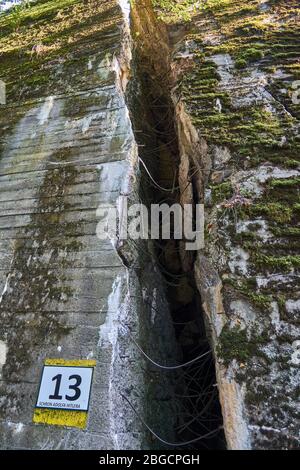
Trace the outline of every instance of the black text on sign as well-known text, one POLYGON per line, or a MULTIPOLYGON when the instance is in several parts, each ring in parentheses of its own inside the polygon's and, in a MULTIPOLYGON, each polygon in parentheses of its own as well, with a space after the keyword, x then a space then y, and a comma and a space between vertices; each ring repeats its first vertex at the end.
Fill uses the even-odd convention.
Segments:
POLYGON ((90 393, 93 373, 93 367, 54 366, 44 366, 37 402, 36 407, 39 408, 47 408, 77 411, 87 411, 89 406, 90 393))

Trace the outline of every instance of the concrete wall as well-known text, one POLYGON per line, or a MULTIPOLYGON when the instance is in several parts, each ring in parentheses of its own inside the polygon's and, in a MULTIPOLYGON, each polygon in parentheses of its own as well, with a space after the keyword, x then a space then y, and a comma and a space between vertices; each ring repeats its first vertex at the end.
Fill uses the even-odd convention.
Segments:
POLYGON ((197 9, 168 11, 168 5, 162 1, 158 14, 163 17, 169 31, 174 100, 181 156, 180 178, 183 197, 194 196, 194 202, 204 202, 206 207, 206 247, 196 256, 195 277, 202 299, 209 334, 215 350, 217 373, 227 444, 230 449, 299 449, 299 413, 297 399, 299 388, 299 156, 299 69, 297 45, 299 38, 299 2, 245 0, 221 1, 198 2, 197 9))
MULTIPOLYGON (((131 335, 151 353, 151 335, 158 327, 164 335, 166 321, 152 312, 152 298, 155 292, 157 306, 169 318, 163 291, 152 282, 160 276, 154 270, 150 255, 142 262, 135 259, 135 267, 139 266, 139 276, 130 265, 125 267, 112 240, 99 240, 96 236, 96 228, 99 221, 96 211, 99 205, 116 204, 120 195, 130 195, 133 200, 140 182, 136 179, 137 150, 124 94, 131 54, 126 5, 123 13, 116 2, 97 1, 93 2, 72 2, 71 7, 58 1, 55 11, 47 11, 48 3, 35 6, 26 11, 27 19, 38 36, 45 23, 48 28, 48 44, 40 55, 32 51, 32 30, 26 25, 12 31, 6 24, 4 39, 0 43, 3 49, 1 76, 8 83, 7 105, 0 107, 0 133, 1 137, 0 182, 1 213, 0 218, 0 309, 1 313, 0 334, 0 420, 1 448, 67 449, 117 449, 149 447, 149 435, 119 393, 126 395, 145 419, 151 414, 145 404, 151 408, 152 396, 145 381, 153 374, 147 367, 132 341, 131 335), (97 361, 93 383, 87 430, 33 424, 32 419, 42 366, 46 358, 93 359, 97 361), (19 69, 17 76, 9 75, 11 54, 19 38, 23 48, 14 59, 19 69)), ((151 378, 151 390, 163 389, 162 400, 168 389, 165 379, 151 378)), ((152 423, 163 421, 160 407, 156 402, 152 423)), ((136 256, 127 245, 125 255, 133 260, 136 256)), ((156 346, 152 349, 159 360, 161 348, 156 346)), ((161 427, 169 432, 167 423, 161 427)))

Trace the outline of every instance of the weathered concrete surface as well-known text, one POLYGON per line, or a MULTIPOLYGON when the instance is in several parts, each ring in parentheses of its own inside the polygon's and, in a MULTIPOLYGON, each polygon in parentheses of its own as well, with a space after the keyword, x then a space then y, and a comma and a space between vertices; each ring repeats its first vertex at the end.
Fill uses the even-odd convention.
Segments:
POLYGON ((293 449, 299 446, 299 281, 299 1, 202 1, 191 5, 155 0, 156 16, 154 20, 150 0, 140 0, 135 2, 137 18, 147 17, 152 27, 143 29, 142 42, 156 50, 152 39, 155 20, 163 46, 157 46, 158 63, 167 44, 169 53, 160 71, 169 70, 168 83, 172 88, 180 151, 179 182, 182 189, 182 202, 204 202, 206 206, 206 249, 198 253, 195 265, 195 277, 206 314, 207 330, 215 351, 217 373, 227 444, 230 449, 293 449))
POLYGON ((216 355, 218 381, 228 447, 235 449, 289 449, 299 447, 299 356, 297 352, 299 337, 299 101, 298 97, 299 81, 299 2, 230 1, 216 2, 198 2, 198 11, 190 11, 193 20, 190 25, 169 14, 166 18, 172 44, 172 67, 179 139, 181 143, 182 174, 193 175, 192 184, 198 195, 198 201, 206 203, 206 250, 198 255, 195 265, 195 273, 216 355))
MULTIPOLYGON (((0 224, 0 368, 0 448, 70 449, 135 449, 149 447, 149 436, 120 393, 131 399, 138 412, 154 426, 160 423, 162 434, 169 438, 173 419, 160 417, 162 400, 167 417, 170 392, 167 382, 147 367, 132 341, 131 335, 157 360, 161 360, 160 352, 168 326, 168 310, 161 287, 156 285, 159 277, 146 250, 144 260, 134 260, 138 271, 124 266, 111 240, 100 241, 96 236, 98 219, 96 212, 99 205, 116 204, 119 195, 129 195, 133 200, 139 184, 134 175, 136 171, 137 151, 124 95, 131 55, 126 6, 123 14, 117 1, 38 2, 24 13, 24 24, 12 32, 9 22, 2 18, 0 77, 7 82, 7 106, 0 106, 0 199, 1 203, 0 224), (46 358, 83 359, 96 359, 97 363, 92 390, 88 426, 85 431, 32 424, 32 417, 43 363, 46 358), (47 45, 39 57, 31 54, 35 42, 46 44, 47 33, 47 45), (161 331, 159 346, 152 349, 151 334, 157 335, 157 330, 161 331), (152 297, 161 315, 152 315, 152 297), (15 75, 11 70, 14 65, 18 71, 15 75)), ((168 340, 170 348, 163 360, 168 361, 172 346, 168 340)), ((130 257, 131 247, 126 246, 126 257, 130 257)))
MULTIPOLYGON (((26 12, 19 28, 0 18, 1 78, 8 83, 8 106, 0 108, 1 139, 0 186, 1 319, 0 332, 1 402, 1 448, 94 448, 98 449, 150 447, 149 437, 120 395, 125 392, 137 409, 161 435, 172 440, 172 409, 168 406, 172 393, 167 380, 146 366, 131 342, 132 335, 159 363, 164 349, 164 363, 173 363, 167 307, 161 287, 162 283, 144 246, 136 258, 136 246, 130 243, 118 247, 119 256, 110 242, 100 242, 95 235, 97 223, 96 209, 100 203, 114 203, 124 191, 134 201, 138 194, 137 150, 123 94, 129 77, 130 43, 121 10, 116 2, 67 0, 38 4, 26 12), (95 357, 98 362, 87 431, 32 425, 32 414, 42 362, 47 357, 80 358, 95 357), (31 47, 43 43, 39 54, 31 47)), ((299 415, 297 405, 299 381, 299 70, 297 45, 299 41, 299 6, 297 1, 205 1, 203 10, 185 12, 177 2, 160 23, 149 0, 134 0, 134 20, 145 57, 149 56, 156 81, 159 76, 165 89, 172 86, 180 153, 179 182, 182 189, 182 202, 206 202, 206 249, 197 255, 194 270, 215 355, 220 398, 228 447, 232 449, 299 448, 299 415)), ((192 259, 181 252, 183 265, 189 271, 192 259)))

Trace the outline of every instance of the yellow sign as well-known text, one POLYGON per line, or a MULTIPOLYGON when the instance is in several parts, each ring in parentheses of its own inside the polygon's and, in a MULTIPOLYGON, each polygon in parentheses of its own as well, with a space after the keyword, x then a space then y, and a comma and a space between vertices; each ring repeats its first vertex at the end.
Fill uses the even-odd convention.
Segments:
MULTIPOLYGON (((77 411, 54 408, 53 399, 48 408, 46 408, 47 404, 43 402, 43 407, 40 407, 41 403, 38 402, 34 412, 33 423, 73 427, 79 428, 83 429, 86 428, 87 422, 88 411, 77 411)), ((96 366, 96 360, 75 360, 53 359, 46 359, 44 366, 53 366, 53 370, 55 370, 55 366, 69 368, 92 368, 96 366)), ((51 379, 54 381, 55 388, 54 395, 48 398, 54 398, 61 399, 59 388, 61 381, 61 377, 57 375, 51 379)), ((77 383, 75 379, 75 385, 71 385, 69 388, 78 393, 79 386, 75 387, 78 383, 78 376, 73 374, 70 378, 77 377, 77 383)), ((73 399, 74 395, 68 398, 74 402, 73 399)), ((76 405, 74 403, 73 408, 75 409, 76 405)), ((41 392, 41 387, 39 393, 41 392)))

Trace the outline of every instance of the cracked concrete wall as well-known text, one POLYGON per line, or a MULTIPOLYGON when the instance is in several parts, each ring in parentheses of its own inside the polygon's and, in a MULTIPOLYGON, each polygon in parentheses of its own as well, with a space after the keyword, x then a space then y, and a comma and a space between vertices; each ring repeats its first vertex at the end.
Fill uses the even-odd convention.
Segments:
POLYGON ((151 445, 149 435, 121 395, 126 395, 142 416, 155 426, 159 426, 166 438, 172 436, 172 410, 168 407, 171 391, 168 380, 157 375, 139 354, 132 340, 131 335, 157 360, 172 361, 173 345, 169 338, 171 330, 162 284, 156 286, 159 277, 150 255, 139 260, 131 246, 117 247, 109 240, 99 240, 96 236, 98 219, 96 212, 99 205, 116 204, 120 195, 129 195, 134 201, 140 184, 136 176, 137 149, 125 99, 125 91, 131 57, 127 4, 101 0, 86 2, 38 2, 23 12, 22 22, 18 28, 11 24, 9 15, 0 16, 1 30, 0 78, 7 82, 7 105, 0 107, 0 197, 1 203, 0 226, 0 316, 0 421, 1 449, 130 449, 147 448, 151 445), (97 361, 92 388, 87 430, 32 424, 32 418, 42 366, 46 358, 93 359, 97 361), (152 304, 154 296, 161 315, 153 315, 152 304), (159 345, 151 346, 159 330, 162 339, 159 345), (121 262, 127 257, 134 261, 134 268, 121 262), (35 44, 44 44, 41 53, 36 53, 35 44), (120 258, 122 248, 126 254, 120 258))
MULTIPOLYGON (((124 391, 137 408, 164 437, 172 439, 172 392, 167 381, 139 358, 130 338, 132 334, 155 359, 173 363, 174 349, 161 279, 146 249, 138 259, 135 246, 99 242, 95 235, 98 203, 114 203, 120 194, 129 190, 133 201, 137 196, 136 146, 123 94, 130 75, 130 42, 128 34, 128 3, 121 1, 125 18, 117 2, 65 0, 36 4, 23 13, 20 25, 13 24, 6 15, 0 18, 1 80, 7 82, 7 106, 0 108, 0 172, 1 314, 0 337, 1 397, 0 406, 1 448, 130 448, 151 447, 148 435, 119 395, 124 391), (42 362, 48 356, 71 358, 96 358, 98 362, 87 431, 32 425, 32 413, 42 362)), ((179 181, 184 189, 184 201, 206 202, 206 249, 197 255, 195 274, 216 359, 217 375, 228 447, 233 449, 262 448, 289 449, 299 447, 297 396, 299 388, 299 110, 297 45, 299 38, 299 6, 297 1, 225 0, 203 2, 204 9, 183 11, 186 6, 165 2, 155 14, 150 0, 134 1, 134 21, 149 16, 149 28, 140 27, 145 56, 157 46, 157 56, 148 56, 157 76, 161 72, 172 89, 181 158, 179 181)), ((188 269, 192 260, 183 258, 188 269)))
POLYGON ((297 404, 299 389, 299 362, 297 352, 299 334, 299 102, 298 98, 299 78, 298 48, 299 36, 299 1, 220 1, 196 2, 192 5, 176 5, 172 2, 155 2, 157 14, 165 24, 169 34, 174 103, 177 107, 178 137, 181 144, 180 178, 184 189, 190 181, 190 195, 194 194, 194 202, 204 202, 206 206, 206 249, 199 253, 195 265, 195 275, 206 315, 207 327, 215 352, 220 398, 228 447, 232 449, 293 449, 299 447, 299 410, 297 404))

